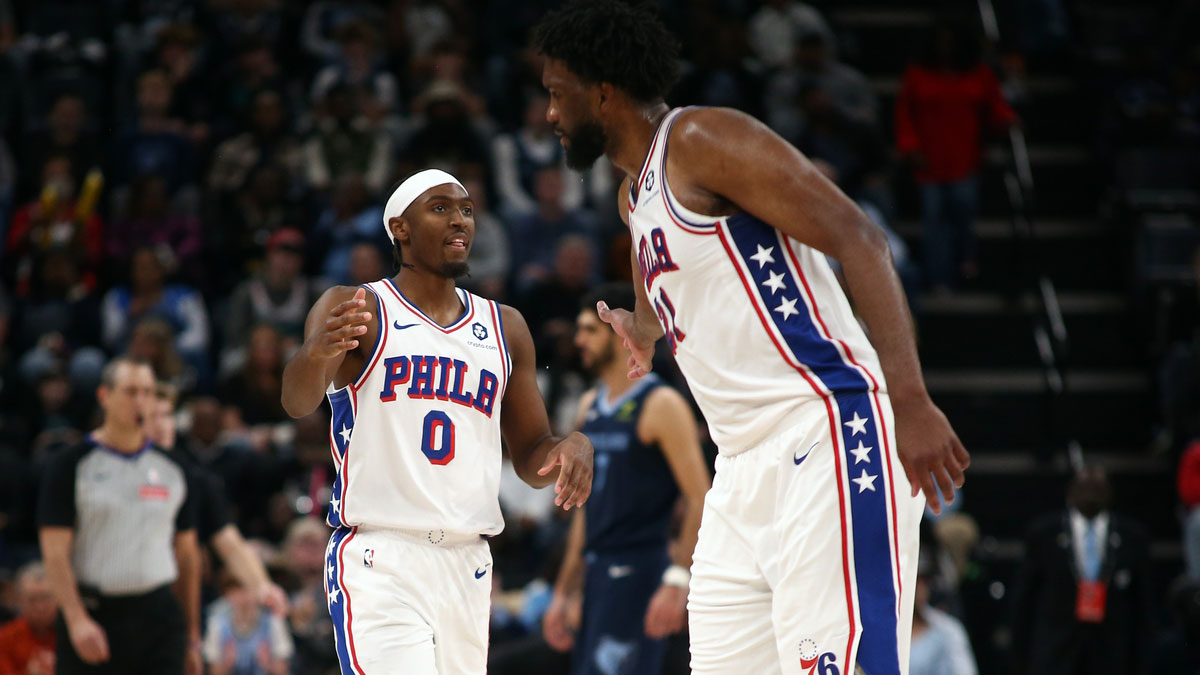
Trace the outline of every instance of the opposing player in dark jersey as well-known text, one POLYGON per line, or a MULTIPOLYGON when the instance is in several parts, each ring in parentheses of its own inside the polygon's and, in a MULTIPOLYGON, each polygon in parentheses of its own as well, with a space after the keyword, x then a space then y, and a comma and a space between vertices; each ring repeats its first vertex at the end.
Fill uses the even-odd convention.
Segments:
POLYGON ((601 288, 585 301, 577 319, 576 341, 583 362, 598 382, 581 400, 579 427, 593 441, 595 474, 589 503, 575 515, 552 603, 543 620, 544 635, 551 646, 562 651, 573 648, 573 673, 659 673, 662 665, 667 636, 684 628, 691 561, 710 475, 699 445, 696 420, 684 398, 654 375, 630 382, 625 365, 629 355, 618 336, 597 316, 596 303, 602 300, 614 307, 633 308, 635 300, 632 286, 615 284, 601 288), (671 520, 681 493, 686 507, 677 540, 669 543, 671 520), (582 620, 576 624, 580 599, 582 620))

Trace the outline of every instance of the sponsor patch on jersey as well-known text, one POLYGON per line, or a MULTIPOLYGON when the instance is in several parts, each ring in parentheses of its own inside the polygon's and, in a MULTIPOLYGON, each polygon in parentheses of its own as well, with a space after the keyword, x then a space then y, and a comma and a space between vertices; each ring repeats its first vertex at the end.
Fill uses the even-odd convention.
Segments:
POLYGON ((487 339, 489 333, 486 327, 479 322, 472 323, 472 333, 476 338, 478 340, 483 340, 487 339))

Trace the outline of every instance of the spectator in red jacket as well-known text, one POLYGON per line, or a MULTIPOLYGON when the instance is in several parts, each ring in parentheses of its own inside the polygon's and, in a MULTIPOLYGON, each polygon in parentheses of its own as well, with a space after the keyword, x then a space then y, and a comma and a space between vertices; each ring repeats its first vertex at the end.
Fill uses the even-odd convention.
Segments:
POLYGON ((1006 102, 993 73, 981 60, 968 32, 941 23, 934 28, 925 54, 906 69, 895 108, 897 152, 911 164, 920 189, 925 231, 925 270, 928 284, 938 290, 953 287, 958 275, 969 278, 977 274, 977 244, 971 228, 978 205, 978 171, 985 125, 1001 130, 1017 122, 1016 114, 1006 102))
POLYGON ((1200 439, 1189 444, 1181 457, 1177 477, 1177 487, 1181 501, 1187 510, 1184 532, 1184 550, 1187 573, 1193 579, 1200 581, 1200 439))
POLYGON ((55 668, 54 650, 55 636, 53 624, 57 611, 57 604, 48 584, 41 563, 30 563, 19 572, 17 580, 17 599, 20 613, 18 617, 0 627, 0 675, 53 675, 55 668))

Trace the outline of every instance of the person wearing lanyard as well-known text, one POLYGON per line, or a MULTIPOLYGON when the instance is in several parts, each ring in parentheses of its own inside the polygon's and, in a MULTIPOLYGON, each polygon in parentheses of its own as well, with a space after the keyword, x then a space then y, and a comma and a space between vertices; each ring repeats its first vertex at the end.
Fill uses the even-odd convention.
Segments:
POLYGON ((184 468, 150 442, 141 424, 156 399, 154 374, 147 364, 119 357, 105 367, 97 394, 104 422, 80 444, 51 458, 44 474, 38 504, 39 539, 47 577, 62 609, 57 623, 56 661, 59 675, 111 673, 126 675, 200 674, 202 666, 199 651, 199 556, 192 501, 184 468))

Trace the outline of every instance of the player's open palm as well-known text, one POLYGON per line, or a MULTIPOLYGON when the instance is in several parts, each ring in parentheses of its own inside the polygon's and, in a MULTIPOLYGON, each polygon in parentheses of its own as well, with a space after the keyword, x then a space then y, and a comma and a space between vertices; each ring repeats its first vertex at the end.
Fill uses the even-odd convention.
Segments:
POLYGON ((630 370, 628 374, 630 379, 637 379, 649 373, 652 369, 652 362, 655 340, 644 336, 638 327, 635 313, 622 309, 612 309, 604 301, 597 303, 597 312, 600 319, 611 325, 615 333, 622 338, 624 345, 631 353, 628 362, 630 370))
POLYGON ((938 497, 938 488, 947 504, 953 501, 955 487, 961 487, 964 481, 964 471, 969 466, 970 458, 945 416, 927 397, 919 400, 893 400, 893 408, 896 420, 897 451, 912 487, 912 494, 916 496, 918 489, 923 491, 934 513, 941 513, 941 501, 938 497))
POLYGON ((359 287, 351 299, 338 304, 331 310, 322 327, 308 339, 308 350, 314 357, 325 359, 332 359, 358 347, 360 337, 367 332, 367 322, 372 318, 369 312, 361 311, 365 305, 365 289, 359 287))
POLYGON ((543 616, 542 623, 543 635, 548 645, 557 651, 566 652, 572 648, 574 643, 574 634, 578 627, 578 620, 580 613, 578 605, 582 603, 578 596, 568 597, 560 593, 555 593, 550 605, 543 616))
POLYGON ((538 475, 546 475, 558 467, 559 473, 554 489, 556 495, 555 504, 566 510, 583 505, 590 495, 593 471, 593 447, 590 440, 581 433, 574 432, 559 442, 548 453, 544 464, 538 471, 538 475))
POLYGON ((663 584, 653 595, 647 609, 645 620, 645 634, 652 639, 660 639, 683 630, 686 620, 687 589, 682 587, 663 584))

